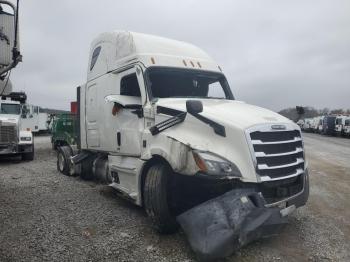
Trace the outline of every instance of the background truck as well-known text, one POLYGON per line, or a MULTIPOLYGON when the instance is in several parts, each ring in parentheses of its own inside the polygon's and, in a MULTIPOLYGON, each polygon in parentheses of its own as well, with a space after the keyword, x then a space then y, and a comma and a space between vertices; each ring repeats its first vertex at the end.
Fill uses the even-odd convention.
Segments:
POLYGON ((0 96, 0 156, 6 156, 21 155, 23 160, 34 160, 34 141, 32 132, 21 128, 21 106, 20 102, 23 98, 24 94, 22 96, 17 93, 13 93, 6 96, 0 96))
POLYGON ((305 117, 304 122, 301 128, 301 129, 306 132, 311 132, 312 130, 312 125, 313 119, 311 118, 306 118, 305 117))
POLYGON ((336 135, 341 136, 342 136, 346 133, 344 133, 345 129, 344 130, 345 126, 345 121, 348 117, 349 116, 339 115, 338 115, 335 120, 335 131, 336 135))
POLYGON ((344 126, 344 134, 346 137, 350 137, 350 116, 349 116, 345 119, 344 126))
POLYGON ((34 133, 44 132, 48 132, 49 130, 49 124, 51 119, 49 114, 45 112, 41 112, 41 108, 38 106, 27 104, 23 104, 22 107, 21 120, 23 128, 30 129, 34 133))
POLYGON ((197 205, 231 190, 242 193, 248 191, 259 192, 262 199, 260 203, 264 209, 277 208, 284 217, 307 202, 309 189, 308 175, 301 132, 299 126, 277 113, 235 100, 221 67, 201 49, 190 44, 160 37, 130 32, 118 31, 101 34, 91 45, 86 83, 77 88, 78 117, 77 138, 77 147, 62 146, 58 148, 57 166, 60 172, 67 175, 79 174, 83 179, 98 179, 107 183, 136 205, 143 206, 159 232, 172 233, 177 227, 176 216, 197 205))
POLYGON ((323 119, 322 134, 327 135, 332 135, 332 136, 336 134, 335 130, 335 126, 336 116, 331 115, 327 115, 326 117, 325 115, 323 119))
POLYGON ((53 120, 52 128, 51 133, 51 139, 52 147, 55 151, 58 147, 67 146, 73 147, 77 145, 77 141, 78 137, 77 130, 78 126, 77 117, 75 114, 60 114, 56 116, 55 116, 53 120))

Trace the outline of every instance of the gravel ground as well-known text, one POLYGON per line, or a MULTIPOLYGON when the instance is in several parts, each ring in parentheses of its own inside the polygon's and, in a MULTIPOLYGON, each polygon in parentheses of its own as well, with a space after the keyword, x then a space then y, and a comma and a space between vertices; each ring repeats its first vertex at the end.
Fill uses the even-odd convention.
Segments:
MULTIPOLYGON (((151 226, 143 210, 118 197, 112 189, 106 186, 60 175, 56 170, 56 154, 50 148, 49 137, 36 137, 36 156, 33 162, 21 162, 18 158, 0 160, 0 261, 195 261, 195 257, 189 246, 183 233, 165 236, 157 234, 151 226)), ((305 143, 309 165, 311 185, 311 195, 307 206, 299 209, 290 218, 290 222, 278 237, 258 241, 247 246, 231 257, 222 261, 350 261, 350 139, 324 137, 312 134, 305 134, 305 143)))

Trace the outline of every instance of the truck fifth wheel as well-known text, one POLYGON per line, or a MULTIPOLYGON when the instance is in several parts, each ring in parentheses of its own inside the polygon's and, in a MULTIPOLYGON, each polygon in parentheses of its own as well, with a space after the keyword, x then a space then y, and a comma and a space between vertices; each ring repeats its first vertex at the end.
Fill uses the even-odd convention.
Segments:
POLYGON ((271 111, 235 100, 228 82, 219 65, 202 50, 190 44, 160 37, 130 32, 118 31, 100 35, 92 42, 87 73, 87 82, 77 88, 78 114, 78 134, 77 145, 67 145, 59 148, 59 169, 67 174, 78 174, 86 179, 99 179, 109 184, 137 205, 143 206, 159 231, 165 233, 173 232, 177 227, 176 216, 197 205, 221 195, 233 189, 249 189, 259 193, 264 199, 266 208, 279 207, 284 215, 305 204, 308 198, 309 187, 307 167, 305 160, 302 137, 299 126, 278 114, 271 111))

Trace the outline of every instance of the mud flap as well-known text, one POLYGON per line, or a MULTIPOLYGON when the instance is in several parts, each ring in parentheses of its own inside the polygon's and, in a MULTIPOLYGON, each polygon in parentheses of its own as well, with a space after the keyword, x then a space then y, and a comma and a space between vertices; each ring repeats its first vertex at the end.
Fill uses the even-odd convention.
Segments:
POLYGON ((264 206, 265 202, 264 198, 258 193, 248 190, 236 189, 228 192, 218 197, 203 203, 193 208, 178 216, 177 220, 183 229, 193 250, 200 261, 208 261, 228 256, 241 247, 259 238, 276 235, 287 222, 287 217, 282 217, 279 208, 267 208, 264 206))

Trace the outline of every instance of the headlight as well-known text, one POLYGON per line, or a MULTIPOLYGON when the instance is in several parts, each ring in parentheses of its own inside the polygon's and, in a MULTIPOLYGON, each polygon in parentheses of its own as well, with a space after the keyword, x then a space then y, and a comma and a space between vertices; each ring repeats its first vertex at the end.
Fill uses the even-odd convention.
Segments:
POLYGON ((194 151, 193 152, 193 156, 196 163, 199 168, 202 172, 213 176, 236 177, 242 177, 242 176, 237 166, 227 160, 220 157, 214 154, 206 152, 194 151))
POLYGON ((20 140, 23 141, 31 141, 31 137, 21 137, 20 140))

